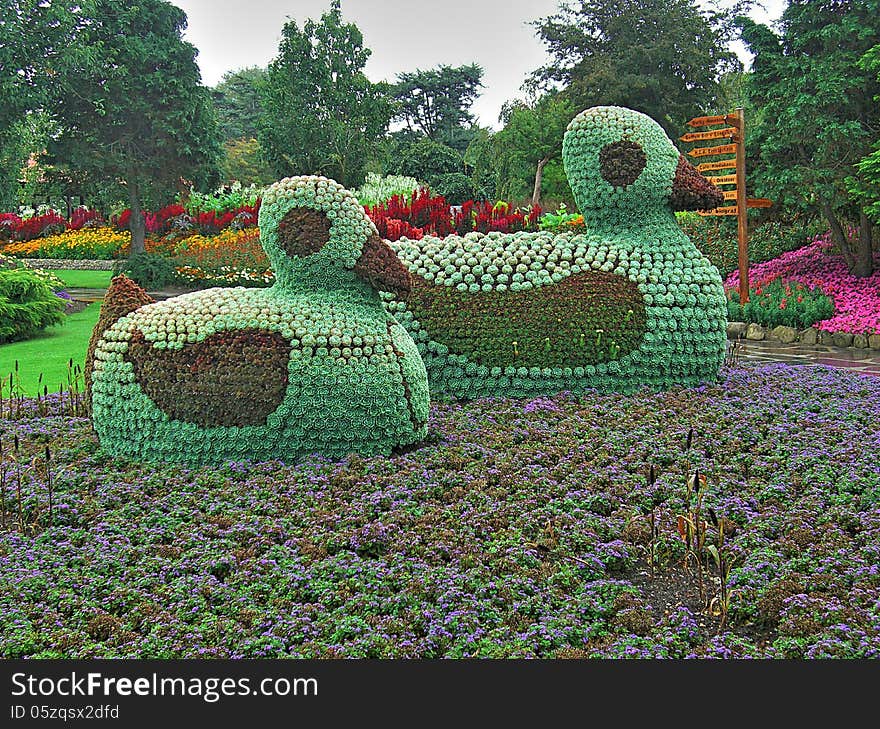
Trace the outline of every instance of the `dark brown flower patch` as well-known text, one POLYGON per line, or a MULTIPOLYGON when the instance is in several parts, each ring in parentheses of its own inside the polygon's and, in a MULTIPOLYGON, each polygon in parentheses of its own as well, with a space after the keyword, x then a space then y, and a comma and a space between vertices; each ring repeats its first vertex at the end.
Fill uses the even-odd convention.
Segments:
POLYGON ((599 158, 601 175, 612 186, 625 188, 635 182, 647 164, 647 157, 643 149, 638 143, 628 140, 622 140, 617 142, 605 145, 600 152, 599 158))
POLYGON ((286 213, 278 223, 278 242, 283 251, 290 256, 307 256, 320 251, 329 239, 331 223, 325 212, 305 207, 294 207, 286 213))
POLYGON ((278 333, 250 329, 215 334, 198 343, 186 345, 181 350, 157 350, 137 331, 132 337, 124 359, 133 365, 136 379, 147 396, 172 419, 196 424, 202 427, 264 425, 268 416, 282 403, 288 383, 288 364, 291 348, 290 343, 278 333))
POLYGON ((430 333, 433 340, 448 347, 451 353, 465 355, 473 361, 486 366, 571 367, 597 364, 622 358, 638 347, 646 330, 646 314, 644 302, 636 284, 625 277, 609 273, 593 271, 570 276, 558 283, 520 292, 495 291, 472 294, 461 292, 452 287, 435 285, 418 276, 413 276, 414 286, 408 305, 418 322, 430 333))

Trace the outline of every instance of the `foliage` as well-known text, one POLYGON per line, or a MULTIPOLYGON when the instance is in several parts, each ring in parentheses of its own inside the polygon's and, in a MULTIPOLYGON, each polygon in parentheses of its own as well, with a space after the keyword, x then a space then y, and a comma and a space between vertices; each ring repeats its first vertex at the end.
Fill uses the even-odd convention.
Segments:
MULTIPOLYGON (((831 240, 831 236, 827 232, 817 236, 807 245, 764 263, 749 266, 749 286, 763 287, 774 280, 783 279, 810 287, 817 287, 834 302, 834 316, 818 323, 817 328, 825 331, 858 334, 880 333, 880 265, 880 253, 875 254, 875 270, 871 277, 856 277, 849 272, 845 260, 831 240)), ((726 288, 737 288, 739 281, 738 272, 729 275, 725 281, 726 288)))
POLYGON ((453 147, 462 152, 468 142, 460 139, 462 130, 475 122, 469 109, 479 92, 483 70, 477 63, 456 67, 441 65, 433 69, 398 74, 396 83, 391 90, 396 106, 394 119, 404 122, 408 130, 420 133, 431 139, 453 147))
POLYGON ((63 323, 65 304, 40 277, 26 269, 0 269, 0 344, 31 338, 48 326, 63 323))
POLYGON ((436 193, 442 196, 449 204, 458 206, 477 197, 481 197, 472 180, 469 176, 459 171, 433 176, 433 188, 436 193))
POLYGON ((254 185, 262 187, 274 182, 275 176, 265 159, 265 155, 259 141, 255 138, 241 138, 225 141, 223 148, 223 158, 220 164, 221 178, 228 183, 237 183, 249 186, 254 185))
POLYGON ((114 275, 124 274, 133 281, 143 288, 155 291, 163 288, 174 281, 176 277, 176 271, 174 263, 168 257, 157 253, 144 252, 133 254, 126 259, 117 262, 114 268, 114 275))
POLYGON ((460 173, 464 171, 463 157, 457 151, 446 145, 427 138, 423 138, 407 146, 394 168, 395 173, 405 176, 412 177, 425 182, 431 187, 440 176, 454 173, 460 173))
POLYGON ((55 161, 89 180, 119 180, 125 182, 125 191, 134 214, 132 253, 144 251, 144 229, 141 214, 144 203, 159 196, 186 175, 204 183, 211 175, 219 152, 215 122, 208 90, 201 86, 195 48, 181 38, 187 22, 183 11, 163 0, 144 0, 135 5, 119 0, 95 0, 83 6, 88 19, 77 36, 77 47, 82 50, 69 71, 54 82, 51 112, 60 129, 49 148, 55 161))
POLYGON ((376 173, 368 173, 364 184, 353 192, 360 204, 367 208, 373 207, 384 203, 395 196, 408 197, 420 187, 420 183, 415 178, 401 175, 390 175, 382 176, 376 173))
MULTIPOLYGON (((272 289, 213 288, 142 307, 111 323, 98 336, 91 367, 93 425, 106 452, 146 460, 197 464, 244 458, 297 460, 314 453, 337 458, 352 452, 389 455, 392 448, 417 442, 425 437, 429 398, 425 370, 411 337, 383 311, 378 289, 402 292, 408 285, 408 275, 375 230, 354 196, 332 180, 312 176, 284 179, 265 190, 260 211, 261 243, 277 277, 272 289)), ((118 295, 129 301, 133 292, 126 279, 115 279, 118 295)), ((111 305, 116 297, 112 287, 103 305, 111 305)))
POLYGON ((563 232, 583 225, 583 216, 578 213, 573 212, 569 212, 565 203, 561 203, 555 212, 546 212, 541 218, 539 222, 539 229, 554 232, 563 232))
POLYGON ((231 212, 237 214, 245 210, 257 213, 263 188, 254 184, 246 186, 239 182, 235 182, 230 185, 224 185, 209 193, 202 193, 192 188, 181 202, 183 202, 186 212, 192 215, 204 212, 212 212, 219 214, 231 212))
POLYGON ((250 67, 239 70, 226 72, 219 83, 210 91, 217 116, 218 130, 222 140, 227 143, 234 140, 253 139, 258 133, 260 116, 263 112, 261 87, 266 81, 266 70, 259 67, 250 67))
POLYGON ((65 284, 55 273, 39 268, 35 268, 15 258, 0 255, 0 271, 7 270, 25 270, 33 275, 49 287, 54 292, 60 292, 65 288, 65 284))
POLYGON ((821 321, 829 319, 834 315, 834 303, 817 287, 808 287, 802 284, 785 281, 780 278, 750 290, 750 299, 744 306, 740 303, 738 291, 728 290, 728 321, 754 322, 766 327, 774 327, 780 325, 803 329, 821 321))
MULTIPOLYGON (((817 235, 826 231, 827 227, 822 221, 803 214, 797 214, 789 218, 778 218, 760 222, 755 217, 749 221, 748 257, 750 264, 762 263, 779 257, 784 253, 796 250, 806 245, 817 235)), ((707 257, 719 270, 723 278, 738 269, 738 235, 736 222, 722 217, 705 217, 692 213, 678 213, 676 217, 685 233, 692 241, 700 252, 707 257)))
POLYGON ((755 160, 753 181, 779 204, 810 210, 826 218, 834 238, 854 274, 864 277, 872 274, 872 238, 869 220, 860 214, 859 203, 849 191, 852 178, 860 178, 856 164, 868 154, 880 124, 880 108, 874 100, 880 93, 877 74, 858 65, 862 55, 880 41, 880 3, 876 0, 844 0, 832 3, 791 0, 780 19, 780 35, 746 18, 740 19, 743 39, 755 57, 748 87, 753 103, 761 108, 761 122, 749 132, 749 155, 755 160), (858 222, 858 230, 851 237, 846 232, 846 223, 858 222))
MULTIPOLYGON (((875 223, 880 224, 880 132, 873 132, 879 138, 875 142, 871 152, 856 165, 860 178, 848 180, 850 192, 861 199, 865 212, 875 223)), ((862 70, 875 74, 880 83, 880 43, 867 50, 859 61, 859 65, 862 70)), ((880 95, 874 97, 875 102, 880 102, 880 95)))
POLYGON ((293 19, 283 27, 278 55, 269 66, 263 92, 265 114, 261 117, 259 138, 267 160, 277 177, 308 173, 328 175, 353 189, 364 182, 367 160, 374 151, 392 113, 385 86, 371 83, 362 71, 371 53, 363 44, 362 34, 354 24, 343 23, 339 0, 331 0, 330 9, 318 22, 308 19, 301 30, 293 19))
POLYGON ((550 63, 534 72, 527 85, 532 89, 560 86, 577 109, 597 105, 618 105, 638 110, 656 119, 670 136, 677 137, 684 122, 712 105, 718 93, 718 79, 723 73, 740 68, 735 54, 727 48, 732 35, 724 13, 701 9, 694 0, 626 0, 610 4, 602 0, 584 0, 576 4, 562 3, 557 13, 533 23, 551 58, 550 63))
POLYGON ((539 204, 541 199, 543 169, 553 159, 561 160, 563 135, 576 110, 567 98, 556 95, 546 95, 531 105, 520 102, 506 105, 503 115, 505 126, 501 131, 494 135, 492 141, 495 152, 496 165, 504 165, 508 163, 507 157, 515 162, 521 161, 534 170, 531 200, 532 205, 539 204))

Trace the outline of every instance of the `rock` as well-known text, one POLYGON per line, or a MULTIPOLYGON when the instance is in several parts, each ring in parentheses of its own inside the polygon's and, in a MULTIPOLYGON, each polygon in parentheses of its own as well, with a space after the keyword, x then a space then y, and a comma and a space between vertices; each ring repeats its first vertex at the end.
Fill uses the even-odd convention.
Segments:
POLYGON ((851 333, 841 332, 835 332, 833 335, 833 340, 834 346, 841 347, 848 347, 852 345, 853 341, 853 336, 851 333))
POLYGON ((779 325, 772 330, 772 334, 773 338, 778 340, 783 343, 793 343, 797 338, 797 330, 792 327, 781 325, 779 325))
POLYGON ((823 331, 819 331, 818 339, 818 343, 824 345, 833 345, 833 335, 831 332, 823 331))
POLYGON ((853 347, 861 349, 864 349, 868 347, 868 338, 864 335, 854 335, 853 340, 853 347))
POLYGON ((818 332, 814 327, 810 327, 800 333, 800 341, 805 344, 811 345, 815 345, 818 340, 818 332))
POLYGON ((873 334, 868 336, 868 344, 871 349, 880 349, 880 334, 873 334))
POLYGON ((743 322, 728 322, 727 327, 727 338, 735 340, 744 337, 749 324, 743 322))
POLYGON ((754 323, 750 323, 747 328, 746 333, 746 339, 759 341, 765 339, 765 332, 761 325, 754 323))

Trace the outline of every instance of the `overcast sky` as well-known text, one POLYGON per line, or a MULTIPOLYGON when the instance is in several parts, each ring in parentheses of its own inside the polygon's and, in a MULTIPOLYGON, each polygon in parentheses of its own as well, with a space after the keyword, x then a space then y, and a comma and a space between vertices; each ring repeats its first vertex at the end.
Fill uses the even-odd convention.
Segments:
MULTIPOLYGON (((356 24, 364 36, 364 45, 373 51, 365 70, 369 79, 393 81, 399 72, 427 69, 443 63, 455 66, 476 62, 484 68, 483 90, 471 109, 482 125, 497 128, 499 112, 504 101, 524 95, 519 88, 528 75, 549 59, 529 22, 556 12, 559 0, 341 0, 343 19, 356 24)), ((215 86, 225 72, 255 65, 264 67, 276 56, 282 27, 288 18, 294 18, 300 26, 307 17, 317 19, 329 9, 330 0, 171 0, 188 14, 189 26, 184 37, 199 49, 198 61, 205 84, 215 86)), ((760 23, 779 18, 786 0, 762 0, 767 10, 756 8, 751 15, 760 23)), ((746 62, 748 57, 741 45, 736 50, 746 62)))

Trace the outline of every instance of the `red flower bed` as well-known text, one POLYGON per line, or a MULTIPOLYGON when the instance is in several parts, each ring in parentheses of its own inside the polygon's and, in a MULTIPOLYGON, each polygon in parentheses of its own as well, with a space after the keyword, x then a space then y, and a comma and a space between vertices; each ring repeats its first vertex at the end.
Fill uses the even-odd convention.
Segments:
POLYGON ((409 197, 395 195, 385 203, 365 208, 367 214, 375 224, 381 237, 388 240, 397 240, 402 237, 418 239, 427 234, 442 237, 455 233, 461 235, 474 231, 483 232, 514 232, 524 230, 535 230, 542 210, 537 206, 527 210, 516 209, 512 211, 506 203, 497 203, 468 201, 454 211, 443 196, 432 196, 429 189, 422 188, 409 197))

